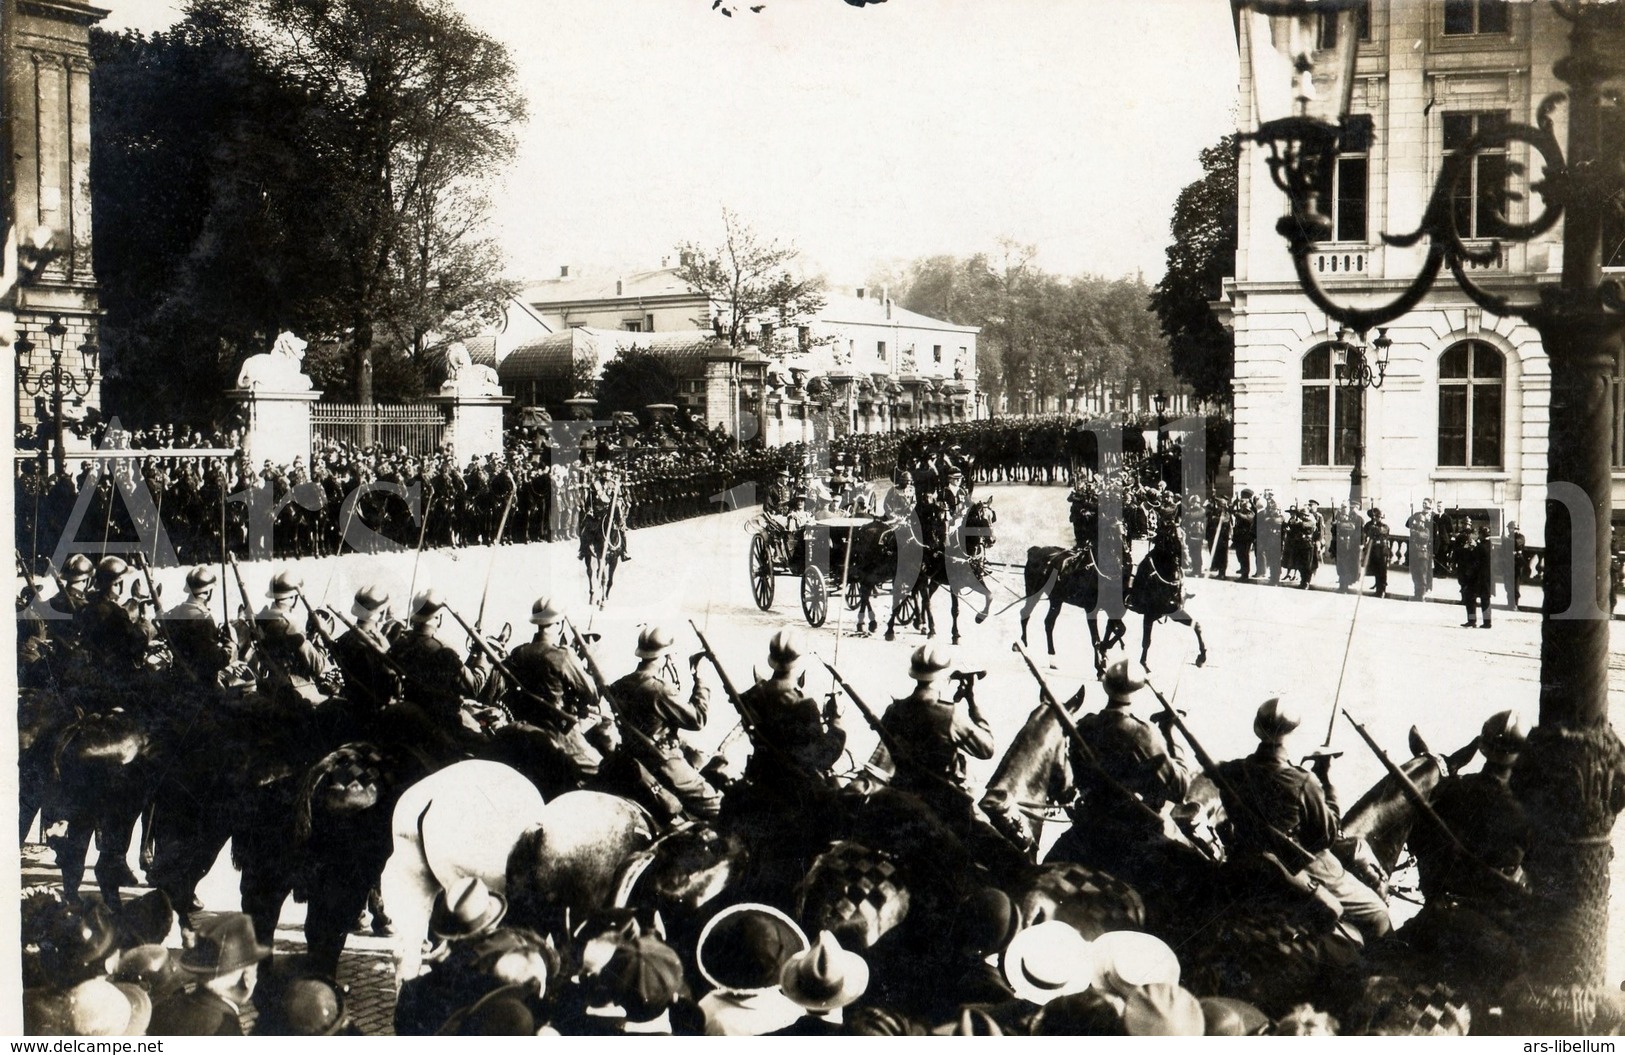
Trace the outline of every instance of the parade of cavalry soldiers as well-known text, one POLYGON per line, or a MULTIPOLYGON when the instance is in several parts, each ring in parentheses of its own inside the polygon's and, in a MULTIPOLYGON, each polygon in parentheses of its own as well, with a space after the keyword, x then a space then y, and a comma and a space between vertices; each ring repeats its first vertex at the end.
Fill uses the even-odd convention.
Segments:
MULTIPOLYGON (((1518 711, 1485 708, 1463 753, 1381 759, 1389 775, 1368 792, 1334 786, 1333 751, 1288 750, 1313 701, 1270 696, 1245 716, 1257 748, 1230 760, 1211 757, 1147 670, 1153 625, 1172 621, 1203 631, 1186 609, 1187 581, 1210 577, 1359 594, 1424 598, 1456 578, 1467 626, 1492 628, 1492 607, 1515 608, 1533 558, 1513 523, 1500 537, 1429 502, 1402 515, 1234 487, 1231 496, 1183 487, 1178 449, 1151 449, 1137 427, 1043 416, 970 422, 767 449, 609 426, 567 446, 515 429, 504 453, 472 461, 322 440, 288 466, 184 452, 232 447, 233 435, 162 428, 118 435, 75 474, 18 466, 20 828, 48 844, 61 881, 23 891, 23 1004, 29 1033, 66 1035, 620 1035, 1183 1035, 1496 1033, 1503 995, 1523 974, 1523 858, 1533 834, 1507 779, 1527 733, 1518 711), (426 574, 407 591, 370 581, 329 604, 286 558, 580 540, 581 556, 656 565, 676 557, 637 545, 640 528, 747 507, 772 563, 803 568, 833 525, 846 533, 825 570, 889 612, 890 674, 914 687, 900 699, 865 699, 801 626, 762 632, 752 655, 719 655, 699 623, 644 623, 629 654, 607 651, 574 584, 536 580, 528 612, 461 612, 426 574), (962 663, 960 643, 989 612, 959 623, 958 587, 987 595, 990 490, 1037 485, 1072 537, 1029 539, 1022 617, 1048 596, 1051 673, 1017 643, 1032 680, 1006 684, 962 663), (1066 603, 1090 614, 1089 679, 1066 699, 1052 687, 1054 610, 1066 603), (376 937, 391 949, 385 1026, 365 1025, 345 948, 376 937), (204 903, 199 888, 229 841, 241 912, 204 903), (701 751, 688 741, 719 711, 738 723, 721 750, 701 751), (1033 708, 1014 738, 999 743, 986 714, 991 706, 1033 708), (937 587, 954 594, 952 631, 926 620, 937 587), (305 906, 300 942, 277 935, 289 897, 305 906), (157 567, 184 570, 184 597, 162 595, 157 567), (374 480, 412 486, 416 510, 393 488, 344 502, 374 480), (991 780, 971 782, 967 766, 997 759, 991 780), (484 628, 508 619, 527 629, 517 640, 484 628), (253 516, 255 488, 277 515, 253 516), (848 736, 878 745, 854 758, 848 736)), ((861 604, 851 634, 879 632, 861 604)))

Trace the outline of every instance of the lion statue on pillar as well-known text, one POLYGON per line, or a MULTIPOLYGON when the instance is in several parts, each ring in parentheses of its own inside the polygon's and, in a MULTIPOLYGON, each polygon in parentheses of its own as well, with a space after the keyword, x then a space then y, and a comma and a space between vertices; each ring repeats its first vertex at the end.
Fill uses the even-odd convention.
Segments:
POLYGON ((500 395, 502 391, 496 370, 487 365, 474 363, 466 346, 461 342, 453 342, 446 350, 446 379, 439 388, 442 395, 481 396, 500 395))
POLYGON ((276 339, 269 352, 253 355, 246 359, 239 372, 236 387, 243 390, 261 390, 271 392, 307 392, 313 389, 313 381, 303 372, 302 363, 309 343, 284 330, 276 339))

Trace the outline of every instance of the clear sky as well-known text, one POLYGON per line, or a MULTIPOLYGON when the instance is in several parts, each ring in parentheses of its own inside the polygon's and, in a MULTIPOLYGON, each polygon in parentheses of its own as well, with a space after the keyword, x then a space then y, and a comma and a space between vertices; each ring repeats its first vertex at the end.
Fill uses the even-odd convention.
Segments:
MULTIPOLYGON (((1037 245, 1039 265, 1059 273, 1162 274, 1172 204, 1180 188, 1199 175, 1196 154, 1235 124, 1236 49, 1226 0, 898 0, 859 9, 836 0, 767 0, 763 13, 721 17, 706 0, 453 0, 467 18, 511 47, 532 112, 517 161, 506 175, 496 217, 514 278, 547 278, 566 262, 579 272, 653 267, 680 240, 716 241, 725 204, 765 233, 793 242, 837 285, 862 282, 875 268, 929 254, 992 251, 1002 236, 1037 245)), ((109 27, 161 28, 178 18, 178 0, 105 0, 109 27)))

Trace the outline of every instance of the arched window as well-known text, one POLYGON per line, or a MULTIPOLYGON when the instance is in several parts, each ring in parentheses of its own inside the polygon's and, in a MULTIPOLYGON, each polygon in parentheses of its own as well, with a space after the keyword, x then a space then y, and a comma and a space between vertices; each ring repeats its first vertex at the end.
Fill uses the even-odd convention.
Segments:
POLYGON ((1502 466, 1504 387, 1505 364, 1503 355, 1488 344, 1478 341, 1464 341, 1448 349, 1439 359, 1438 465, 1442 467, 1480 467, 1497 468, 1502 466))
POLYGON ((1302 443, 1301 464, 1305 466, 1352 466, 1360 443, 1360 390, 1337 385, 1333 373, 1331 344, 1316 347, 1305 354, 1302 363, 1302 443))

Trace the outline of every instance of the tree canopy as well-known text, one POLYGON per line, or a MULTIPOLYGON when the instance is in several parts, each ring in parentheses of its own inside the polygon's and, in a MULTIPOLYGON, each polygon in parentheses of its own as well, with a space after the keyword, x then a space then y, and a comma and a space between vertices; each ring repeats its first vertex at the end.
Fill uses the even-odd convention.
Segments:
POLYGON ((1167 271, 1150 299, 1166 337, 1174 371, 1204 398, 1228 398, 1234 370, 1234 338, 1213 313, 1210 303, 1221 295, 1224 278, 1234 275, 1238 240, 1237 154, 1234 136, 1227 136, 1200 154, 1205 176, 1184 188, 1177 200, 1171 225, 1174 242, 1167 247, 1167 271))
POLYGON ((1007 393, 1018 406, 1022 399, 1091 398, 1102 404, 1173 385, 1166 346, 1146 305, 1150 291, 1140 278, 1066 277, 1049 274, 1033 264, 1036 248, 1005 239, 995 253, 966 256, 935 256, 917 260, 903 272, 883 276, 906 308, 958 324, 980 326, 977 348, 979 385, 995 399, 1007 393))
POLYGON ((677 403, 679 390, 679 380, 662 358, 649 350, 623 345, 617 351, 616 355, 605 363, 597 387, 598 411, 605 415, 620 411, 632 412, 645 419, 647 405, 654 403, 677 403))
MULTIPOLYGON (((748 325, 766 319, 781 332, 813 318, 825 305, 823 279, 798 274, 792 266, 799 254, 796 248, 762 236, 732 210, 723 209, 724 241, 719 247, 705 247, 691 241, 678 245, 680 265, 676 275, 720 307, 721 330, 733 348, 740 346, 748 325)), ((774 354, 775 347, 763 347, 764 354, 774 354)))
POLYGON ((97 220, 98 268, 107 316, 103 340, 126 388, 156 409, 193 410, 231 380, 236 364, 284 327, 345 352, 341 356, 312 355, 319 383, 367 401, 377 394, 406 395, 419 384, 414 363, 431 336, 461 337, 495 315, 506 292, 496 246, 486 235, 487 187, 515 150, 515 130, 526 110, 504 45, 473 29, 442 0, 190 0, 185 20, 166 33, 93 33, 93 190, 97 220), (175 387, 176 373, 206 383, 175 387))

